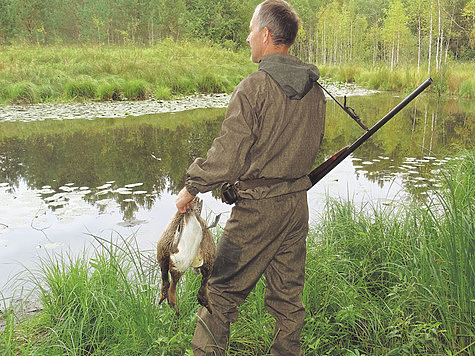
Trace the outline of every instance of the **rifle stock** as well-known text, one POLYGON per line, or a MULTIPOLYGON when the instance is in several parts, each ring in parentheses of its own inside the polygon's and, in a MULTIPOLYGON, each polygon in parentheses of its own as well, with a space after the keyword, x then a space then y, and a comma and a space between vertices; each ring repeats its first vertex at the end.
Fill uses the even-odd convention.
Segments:
POLYGON ((344 159, 353 152, 364 142, 383 126, 388 121, 394 116, 416 97, 432 83, 432 79, 430 77, 424 82, 402 101, 380 120, 370 129, 350 146, 345 147, 336 153, 309 173, 308 176, 313 186, 325 176, 344 159))

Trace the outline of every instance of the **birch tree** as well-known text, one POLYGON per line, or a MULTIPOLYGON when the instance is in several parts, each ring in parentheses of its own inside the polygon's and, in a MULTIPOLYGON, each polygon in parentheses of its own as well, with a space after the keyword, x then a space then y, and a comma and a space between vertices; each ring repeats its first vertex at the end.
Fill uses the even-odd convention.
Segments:
POLYGON ((412 27, 412 32, 417 34, 417 72, 420 72, 421 63, 423 47, 423 38, 425 23, 425 18, 424 14, 427 7, 427 0, 414 0, 408 3, 408 13, 412 15, 409 16, 409 23, 412 27))
POLYGON ((410 35, 410 32, 407 25, 408 23, 408 18, 404 6, 400 0, 393 0, 390 4, 385 16, 382 33, 386 46, 389 46, 390 50, 390 66, 391 70, 399 64, 401 48, 401 45, 405 43, 410 35))

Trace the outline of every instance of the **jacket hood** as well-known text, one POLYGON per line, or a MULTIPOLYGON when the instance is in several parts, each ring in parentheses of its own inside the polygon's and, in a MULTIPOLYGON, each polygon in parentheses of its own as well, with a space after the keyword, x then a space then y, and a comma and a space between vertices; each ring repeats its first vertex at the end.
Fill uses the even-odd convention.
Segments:
POLYGON ((272 79, 276 82, 289 98, 296 100, 303 98, 312 88, 314 83, 319 79, 320 74, 318 68, 313 65, 304 63, 297 58, 291 55, 283 53, 273 53, 265 56, 261 58, 258 69, 265 72, 270 75, 272 79))

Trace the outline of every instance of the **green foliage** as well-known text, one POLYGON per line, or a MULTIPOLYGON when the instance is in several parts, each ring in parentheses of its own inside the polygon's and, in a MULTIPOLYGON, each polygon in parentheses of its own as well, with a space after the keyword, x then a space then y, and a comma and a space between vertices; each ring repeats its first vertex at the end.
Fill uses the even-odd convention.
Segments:
MULTIPOLYGON (((302 19, 302 30, 294 50, 302 58, 322 64, 365 63, 374 66, 381 62, 393 69, 399 65, 427 65, 429 59, 435 67, 449 63, 451 58, 467 60, 473 60, 474 9, 473 1, 454 2, 446 0, 434 2, 419 0, 410 2, 397 0, 345 0, 319 1, 294 0, 292 4, 302 19)), ((233 49, 246 47, 249 22, 255 7, 261 1, 251 0, 240 1, 236 0, 143 0, 139 2, 130 0, 71 1, 40 0, 1 0, 0 5, 0 44, 26 43, 44 45, 58 44, 93 45, 97 46, 124 45, 153 46, 167 38, 179 41, 192 39, 207 40, 214 44, 233 49)))
POLYGON ((200 75, 196 80, 199 92, 208 93, 217 93, 228 92, 232 90, 232 86, 226 78, 219 75, 213 72, 208 72, 200 75))
MULTIPOLYGON (((67 255, 42 260, 42 279, 40 286, 43 308, 37 317, 43 320, 43 325, 24 324, 30 328, 35 345, 35 354, 89 354, 93 355, 116 354, 184 354, 189 347, 191 334, 194 327, 192 314, 196 306, 196 301, 186 301, 192 308, 181 307, 183 318, 177 319, 171 309, 166 305, 158 306, 157 301, 160 293, 159 272, 152 255, 148 256, 139 251, 133 237, 127 240, 119 238, 109 241, 96 237, 97 248, 94 253, 86 252, 82 256, 74 257, 67 255)), ((195 288, 197 276, 187 275, 185 288, 195 288)), ((6 336, 6 341, 13 341, 6 336)))
POLYGON ((426 206, 400 207, 365 206, 360 209, 350 202, 330 202, 325 211, 322 225, 315 229, 309 243, 306 290, 304 296, 309 314, 304 338, 308 351, 317 354, 345 354, 353 349, 369 354, 438 354, 469 353, 474 350, 475 325, 473 321, 475 293, 472 287, 475 270, 473 263, 475 253, 473 204, 475 200, 474 178, 475 152, 471 151, 464 154, 459 162, 451 167, 441 176, 446 188, 440 192, 435 191, 435 199, 426 206))
MULTIPOLYGON (((416 67, 401 67, 392 71, 382 65, 371 69, 360 66, 350 65, 335 66, 329 65, 319 67, 322 77, 344 82, 354 82, 367 88, 386 91, 406 91, 414 89, 429 76, 424 72, 418 71, 416 67)), ((472 81, 470 73, 475 70, 475 64, 465 63, 463 64, 455 64, 449 67, 444 67, 441 71, 431 73, 434 84, 428 89, 439 94, 450 94, 465 97, 472 97, 473 93, 471 85, 472 81)))
POLYGON ((124 97, 124 81, 123 79, 111 76, 106 78, 99 81, 96 94, 98 99, 106 101, 115 100, 122 100, 124 97))
POLYGON ((162 100, 166 100, 169 99, 171 96, 171 89, 167 87, 161 86, 159 86, 155 89, 154 94, 155 98, 156 98, 159 100, 164 99, 162 100))

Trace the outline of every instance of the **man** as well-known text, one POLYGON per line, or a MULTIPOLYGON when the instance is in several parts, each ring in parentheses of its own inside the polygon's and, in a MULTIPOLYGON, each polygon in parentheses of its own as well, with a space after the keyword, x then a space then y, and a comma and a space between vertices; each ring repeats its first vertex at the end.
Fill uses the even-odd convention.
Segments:
POLYGON ((319 77, 318 68, 305 64, 287 53, 296 37, 300 20, 289 4, 282 0, 267 0, 257 6, 250 24, 250 33, 247 39, 251 50, 251 60, 259 64, 259 70, 243 80, 233 92, 220 135, 212 144, 206 159, 198 158, 189 167, 185 186, 176 199, 177 208, 182 212, 189 208, 195 195, 215 189, 224 183, 237 183, 239 199, 233 209, 217 247, 217 257, 209 284, 209 296, 213 313, 202 307, 198 310, 198 321, 192 344, 195 355, 224 354, 229 339, 230 323, 236 321, 238 308, 264 273, 266 283, 265 306, 276 319, 274 341, 271 351, 273 355, 297 355, 301 353, 300 335, 306 313, 302 302, 308 221, 307 190, 312 186, 307 176, 313 165, 324 132, 325 100, 322 90, 314 83, 319 77))

